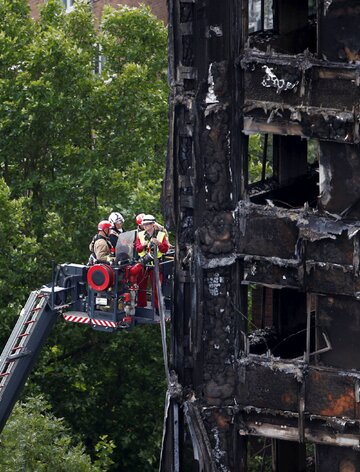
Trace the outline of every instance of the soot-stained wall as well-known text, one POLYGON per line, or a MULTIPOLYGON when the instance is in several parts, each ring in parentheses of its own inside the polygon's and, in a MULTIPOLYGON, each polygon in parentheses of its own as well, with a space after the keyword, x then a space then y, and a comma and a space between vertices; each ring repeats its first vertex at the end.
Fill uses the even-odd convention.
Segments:
POLYGON ((163 472, 186 470, 189 447, 193 453, 191 470, 233 472, 252 470, 257 437, 266 443, 266 453, 258 455, 264 471, 293 472, 329 470, 329 460, 338 471, 358 470, 360 439, 360 367, 357 354, 357 340, 360 289, 359 268, 359 135, 359 92, 358 47, 359 9, 352 0, 319 0, 316 8, 308 8, 311 2, 274 0, 272 11, 260 0, 169 0, 170 114, 169 150, 163 196, 167 223, 175 227, 177 239, 171 365, 181 391, 172 397, 166 424, 162 462, 163 472), (259 14, 259 21, 249 30, 248 7, 259 14), (258 165, 255 181, 248 171, 258 165), (263 18, 270 10, 272 19, 263 18), (270 176, 264 171, 270 166, 270 176))

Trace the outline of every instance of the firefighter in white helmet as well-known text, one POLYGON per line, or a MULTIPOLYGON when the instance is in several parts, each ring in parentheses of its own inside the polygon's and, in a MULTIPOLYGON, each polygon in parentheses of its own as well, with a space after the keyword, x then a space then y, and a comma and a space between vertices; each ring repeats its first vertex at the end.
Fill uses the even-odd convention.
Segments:
MULTIPOLYGON (((136 251, 142 260, 146 262, 146 266, 143 271, 139 276, 139 281, 138 306, 143 307, 147 305, 146 294, 148 279, 150 277, 154 295, 153 304, 154 308, 158 309, 158 297, 153 278, 153 271, 152 269, 154 257, 161 258, 169 249, 169 245, 165 231, 156 230, 156 218, 152 215, 144 215, 142 222, 144 230, 138 232, 135 245, 136 251)), ((160 282, 162 282, 162 275, 160 272, 160 282)))
MULTIPOLYGON (((138 231, 144 230, 143 224, 143 220, 145 216, 150 216, 148 215, 143 214, 145 213, 141 213, 136 216, 136 223, 138 227, 138 231)), ((155 229, 159 231, 165 232, 166 235, 168 235, 168 233, 165 227, 161 225, 157 222, 155 220, 155 229)), ((151 216, 153 215, 149 215, 151 216)))
POLYGON ((115 250, 118 238, 118 236, 124 231, 123 229, 124 217, 118 212, 112 212, 109 216, 108 220, 110 221, 111 225, 110 231, 109 234, 109 240, 115 250))

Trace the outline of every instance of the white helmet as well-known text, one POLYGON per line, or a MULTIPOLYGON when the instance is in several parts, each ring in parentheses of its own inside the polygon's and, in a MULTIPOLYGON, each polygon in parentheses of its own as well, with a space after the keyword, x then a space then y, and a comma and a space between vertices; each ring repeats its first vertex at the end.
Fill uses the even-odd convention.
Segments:
POLYGON ((118 212, 112 212, 109 216, 108 220, 110 221, 112 225, 115 225, 117 223, 123 223, 124 221, 124 219, 122 215, 118 212))
POLYGON ((155 217, 153 215, 147 214, 145 215, 144 216, 142 220, 142 224, 147 223, 155 223, 156 221, 155 217))

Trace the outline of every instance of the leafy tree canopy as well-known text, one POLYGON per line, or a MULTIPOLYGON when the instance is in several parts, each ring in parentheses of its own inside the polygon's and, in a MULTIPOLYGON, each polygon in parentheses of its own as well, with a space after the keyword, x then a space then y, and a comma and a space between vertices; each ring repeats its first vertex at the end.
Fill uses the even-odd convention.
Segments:
MULTIPOLYGON (((52 259, 61 260, 65 252, 68 260, 86 260, 88 243, 99 219, 105 218, 111 210, 119 210, 128 218, 127 227, 133 226, 135 215, 141 211, 159 214, 159 196, 165 156, 167 129, 166 34, 165 26, 151 14, 148 8, 132 9, 106 7, 100 28, 96 28, 88 2, 80 1, 71 13, 66 14, 59 0, 49 0, 44 4, 39 22, 34 23, 30 19, 26 0, 0 0, 0 11, 4 12, 0 19, 0 171, 15 198, 27 196, 32 214, 30 227, 41 244, 48 233, 48 221, 57 221, 63 233, 62 244, 52 247, 52 259)), ((42 262, 49 265, 47 249, 42 262)), ((44 276, 44 271, 40 271, 39 278, 44 276)))
MULTIPOLYGON (((135 227, 134 215, 141 212, 159 214, 159 198, 165 158, 167 133, 166 27, 146 9, 110 8, 105 9, 100 26, 96 26, 87 1, 78 1, 73 11, 66 15, 60 0, 48 0, 44 4, 39 21, 31 21, 27 0, 0 0, 0 264, 2 276, 0 283, 0 322, 3 345, 29 291, 49 281, 52 262, 85 262, 88 257, 88 244, 100 219, 105 219, 112 210, 120 211, 126 217, 125 228, 135 227)), ((0 450, 0 470, 95 470, 125 470, 151 472, 157 469, 162 423, 164 386, 160 336, 157 326, 113 336, 59 323, 51 338, 27 387, 26 394, 35 398, 18 407, 2 437, 3 454, 0 450), (73 432, 66 429, 63 422, 49 413, 47 404, 36 396, 44 393, 55 414, 66 419, 73 432), (75 435, 91 455, 92 463, 81 446, 75 447, 69 436, 75 435), (35 442, 39 445, 31 452, 28 446, 35 442)))
MULTIPOLYGON (((11 198, 10 190, 2 178, 0 178, 0 265, 1 269, 0 288, 0 316, 1 336, 6 336, 9 331, 9 324, 12 325, 17 316, 24 297, 28 295, 28 282, 35 274, 37 267, 37 255, 39 250, 39 246, 34 237, 26 236, 26 228, 30 222, 30 215, 28 211, 28 199, 24 197, 16 200, 11 198)), ((1 338, 4 342, 6 338, 1 338)))
POLYGON ((65 417, 76 433, 80 435, 92 452, 103 435, 111 438, 117 446, 111 458, 115 461, 114 470, 130 470, 134 472, 151 472, 157 470, 163 421, 163 407, 165 395, 165 378, 161 344, 160 327, 156 325, 138 327, 133 332, 107 333, 93 331, 85 327, 72 324, 61 324, 51 338, 50 348, 43 353, 41 361, 32 375, 33 383, 27 387, 27 394, 35 395, 38 391, 45 392, 57 416, 65 417))
POLYGON ((40 396, 30 398, 24 403, 18 403, 15 407, 1 436, 0 461, 0 469, 4 471, 17 471, 24 470, 28 471, 45 472, 50 470, 58 472, 96 472, 107 471, 112 462, 110 456, 114 446, 112 442, 107 442, 105 436, 99 443, 97 448, 98 456, 96 460, 92 462, 83 445, 71 437, 63 419, 56 418, 51 412, 51 406, 40 396), (105 458, 102 452, 103 447, 107 449, 108 453, 105 458))

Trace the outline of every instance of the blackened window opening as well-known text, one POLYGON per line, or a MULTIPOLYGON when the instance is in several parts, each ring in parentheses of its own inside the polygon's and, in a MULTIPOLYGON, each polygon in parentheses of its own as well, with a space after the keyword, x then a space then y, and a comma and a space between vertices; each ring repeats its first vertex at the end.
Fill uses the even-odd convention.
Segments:
POLYGON ((272 0, 249 0, 249 33, 260 31, 268 30, 273 28, 273 21, 272 0))
POLYGON ((248 290, 248 335, 249 353, 259 355, 269 352, 276 357, 284 359, 294 359, 303 358, 308 350, 309 357, 315 350, 315 303, 310 301, 310 311, 308 320, 308 301, 305 293, 292 289, 273 289, 259 285, 249 285, 248 290))
POLYGON ((258 182, 263 182, 273 176, 273 154, 272 135, 253 134, 249 136, 248 153, 248 161, 249 183, 252 184, 258 182))
POLYGON ((312 208, 316 208, 319 194, 318 147, 316 140, 307 140, 298 136, 285 136, 275 135, 261 136, 256 134, 249 137, 248 157, 249 173, 249 191, 250 199, 254 204, 271 205, 289 209, 302 208, 305 204, 312 208))

